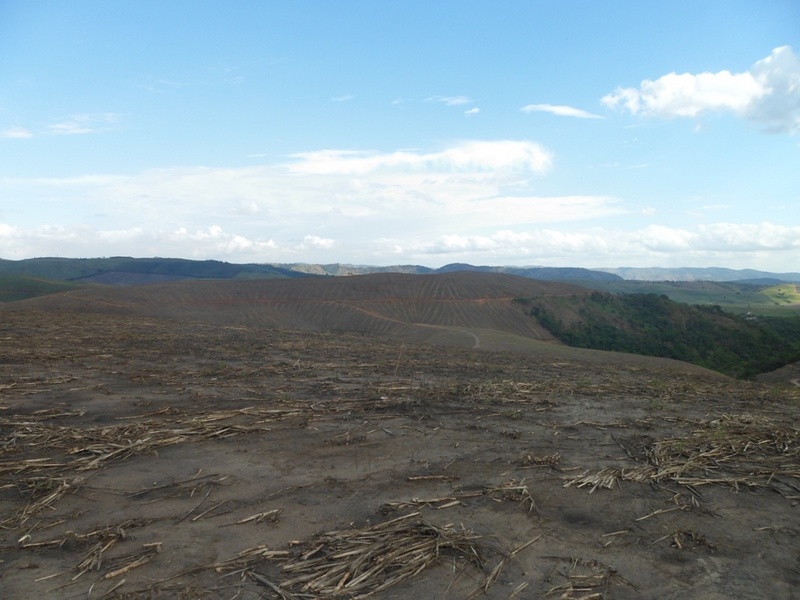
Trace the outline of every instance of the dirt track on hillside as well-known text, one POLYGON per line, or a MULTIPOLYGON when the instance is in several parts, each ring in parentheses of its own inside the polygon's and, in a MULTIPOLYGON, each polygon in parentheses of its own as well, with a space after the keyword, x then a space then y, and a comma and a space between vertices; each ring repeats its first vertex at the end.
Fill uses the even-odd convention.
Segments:
POLYGON ((660 371, 615 356, 613 367, 588 352, 585 360, 416 345, 369 337, 165 321, 149 317, 4 311, 0 315, 0 597, 51 599, 224 599, 354 597, 374 592, 373 598, 487 598, 656 599, 791 598, 800 596, 800 455, 798 451, 800 390, 736 382, 666 362, 660 371))

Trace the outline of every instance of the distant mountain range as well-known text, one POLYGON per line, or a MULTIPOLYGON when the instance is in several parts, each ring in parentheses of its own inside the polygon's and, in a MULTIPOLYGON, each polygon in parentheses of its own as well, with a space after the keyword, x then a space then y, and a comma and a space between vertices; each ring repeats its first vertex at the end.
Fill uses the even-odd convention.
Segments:
POLYGON ((16 261, 0 259, 0 276, 21 276, 57 281, 119 285, 133 285, 189 279, 253 279, 322 276, 344 276, 377 273, 429 274, 463 271, 503 273, 547 281, 585 282, 644 281, 699 281, 751 283, 759 285, 772 285, 783 282, 800 283, 800 273, 776 273, 753 270, 737 270, 721 268, 636 268, 590 269, 575 267, 548 267, 478 266, 461 263, 450 264, 436 269, 417 265, 372 266, 341 264, 237 264, 214 260, 189 260, 185 259, 113 257, 105 258, 53 258, 28 259, 16 261))
POLYGON ((611 269, 600 269, 605 272, 615 274, 626 280, 643 281, 702 281, 750 283, 758 285, 772 285, 784 282, 793 283, 800 283, 800 273, 796 272, 784 273, 767 272, 749 269, 737 270, 717 267, 701 268, 633 268, 624 267, 611 269))
POLYGON ((469 271, 474 272, 501 273, 548 281, 617 281, 623 279, 618 275, 602 271, 573 267, 523 267, 501 266, 478 266, 462 263, 454 263, 435 269, 417 265, 401 265, 380 267, 375 266, 336 264, 285 264, 279 266, 296 271, 318 275, 341 276, 383 273, 429 274, 469 271))

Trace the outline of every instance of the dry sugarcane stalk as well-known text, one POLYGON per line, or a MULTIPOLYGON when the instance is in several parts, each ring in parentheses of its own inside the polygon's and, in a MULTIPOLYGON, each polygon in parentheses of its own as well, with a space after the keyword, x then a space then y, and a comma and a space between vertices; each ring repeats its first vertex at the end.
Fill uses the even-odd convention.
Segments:
MULTIPOLYGON (((309 549, 283 564, 282 571, 293 576, 273 584, 285 594, 295 597, 327 597, 343 593, 365 598, 417 574, 437 560, 443 551, 455 552, 468 560, 482 564, 476 536, 467 531, 457 531, 448 527, 438 528, 423 521, 410 519, 420 516, 418 511, 363 529, 328 532, 319 536, 317 542, 309 549)), ((240 552, 235 558, 213 565, 219 572, 264 558, 264 547, 240 552)))
MULTIPOLYGON (((155 556, 161 552, 161 542, 156 542, 143 545, 144 551, 131 562, 107 573, 103 577, 103 579, 111 579, 126 573, 151 561, 155 556)), ((130 558, 133 556, 128 556, 126 558, 130 558)))
POLYGON ((279 516, 283 509, 281 508, 268 511, 258 513, 239 520, 234 523, 237 524, 242 524, 254 521, 255 523, 259 523, 263 521, 268 519, 273 523, 277 522, 279 516))

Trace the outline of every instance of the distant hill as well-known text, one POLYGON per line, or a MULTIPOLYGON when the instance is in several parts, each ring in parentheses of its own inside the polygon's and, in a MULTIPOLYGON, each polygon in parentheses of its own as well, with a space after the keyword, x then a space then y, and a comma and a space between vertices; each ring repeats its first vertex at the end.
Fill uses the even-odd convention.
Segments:
POLYGON ((415 265, 371 266, 335 263, 323 264, 236 264, 213 260, 115 257, 78 259, 53 257, 13 261, 0 259, 0 281, 0 303, 60 292, 83 285, 136 286, 187 280, 244 280, 253 279, 344 278, 366 274, 411 274, 490 273, 512 275, 540 281, 564 282, 616 294, 647 293, 663 294, 676 301, 689 304, 718 305, 734 313, 781 316, 800 314, 800 285, 784 282, 794 274, 769 274, 756 271, 737 271, 726 269, 618 269, 620 274, 580 268, 479 266, 463 263, 449 264, 436 269, 415 265), (637 279, 623 279, 622 275, 638 277, 701 277, 696 281, 675 280, 649 281, 637 279), (744 278, 726 281, 710 281, 711 276, 723 279, 744 278))
POLYGON ((551 267, 531 266, 527 267, 505 266, 478 266, 465 263, 453 263, 434 269, 418 265, 372 266, 368 265, 291 263, 273 265, 290 270, 319 275, 342 276, 376 273, 411 273, 415 274, 444 273, 459 271, 488 272, 503 273, 550 281, 603 282, 639 281, 662 282, 734 282, 765 286, 775 285, 788 282, 800 282, 800 273, 777 273, 754 270, 739 270, 712 267, 708 268, 615 268, 589 269, 577 267, 551 267))
POLYGON ((784 282, 795 282, 800 283, 800 273, 795 272, 785 273, 776 273, 747 269, 739 270, 715 267, 703 268, 642 268, 623 267, 619 268, 604 268, 599 270, 617 275, 626 280, 647 281, 681 281, 748 282, 773 285, 784 282))
POLYGON ((365 274, 384 273, 425 274, 436 272, 436 270, 424 266, 414 265, 374 266, 364 265, 355 265, 338 263, 326 264, 288 263, 286 264, 276 264, 272 266, 288 269, 295 272, 304 273, 315 275, 340 276, 365 275, 365 274))
POLYGON ((263 279, 323 276, 348 276, 378 273, 428 274, 464 271, 502 273, 549 281, 612 281, 621 280, 620 276, 581 268, 509 267, 476 266, 465 264, 452 264, 436 269, 415 265, 371 266, 340 264, 306 264, 302 263, 282 264, 236 264, 214 260, 195 260, 164 258, 142 258, 120 257, 94 258, 65 258, 51 257, 14 261, 0 259, 0 275, 31 277, 56 282, 90 283, 119 286, 152 284, 189 279, 263 279))
POLYGON ((617 280, 615 281, 575 281, 581 285, 598 290, 619 294, 636 294, 649 293, 664 295, 675 301, 688 304, 719 306, 728 311, 740 314, 750 313, 762 315, 783 316, 800 315, 800 284, 782 282, 777 284, 770 280, 755 284, 751 280, 727 282, 697 281, 651 281, 617 280))
POLYGON ((429 275, 377 274, 347 277, 307 278, 260 280, 191 280, 132 287, 93 286, 5 305, 4 310, 38 310, 147 316, 181 321, 235 326, 322 331, 342 331, 389 335, 415 341, 445 340, 462 345, 480 345, 480 337, 476 331, 499 332, 532 340, 554 341, 553 336, 527 315, 524 308, 514 298, 536 296, 569 296, 591 293, 588 289, 563 283, 540 281, 497 273, 455 272, 429 275))
POLYGON ((0 259, 0 275, 15 275, 46 279, 52 281, 66 281, 86 283, 98 283, 114 285, 135 285, 186 279, 282 278, 307 276, 307 274, 277 266, 257 264, 246 264, 240 265, 214 260, 199 261, 195 260, 164 258, 142 258, 120 257, 76 259, 77 258, 38 258, 15 261, 0 259))
POLYGON ((677 303, 663 295, 651 294, 631 294, 623 295, 596 292, 570 297, 542 297, 518 300, 529 307, 531 316, 535 318, 557 338, 570 346, 665 357, 689 362, 738 377, 752 377, 800 360, 800 318, 770 318, 748 319, 723 311, 717 306, 700 306, 677 303))
POLYGON ((474 266, 467 264, 456 263, 443 266, 435 271, 438 272, 469 271, 502 273, 549 281, 613 281, 622 280, 621 276, 600 271, 582 268, 564 267, 518 267, 474 266))
POLYGON ((51 257, 15 261, 0 259, 0 275, 19 275, 55 281, 77 281, 115 285, 135 285, 186 279, 225 279, 280 278, 310 276, 347 276, 377 273, 429 274, 462 271, 502 273, 549 281, 590 282, 651 281, 692 281, 739 282, 757 285, 774 285, 786 282, 800 282, 800 273, 772 273, 753 270, 738 270, 719 268, 636 268, 590 269, 575 267, 551 267, 479 266, 463 263, 454 263, 435 269, 418 265, 370 266, 335 263, 321 264, 290 263, 286 264, 237 264, 214 260, 190 260, 186 259, 113 257, 103 258, 65 258, 51 257))
POLYGON ((415 274, 383 273, 345 277, 315 277, 260 279, 211 279, 178 281, 139 286, 92 285, 2 305, 0 310, 35 310, 142 317, 216 326, 360 333, 364 335, 386 335, 414 343, 425 342, 478 348, 532 351, 534 344, 557 345, 559 356, 572 347, 678 360, 739 377, 749 377, 800 360, 800 319, 748 319, 730 314, 715 306, 702 307, 679 304, 657 294, 610 294, 563 282, 545 281, 501 273, 456 270, 448 273, 415 274))
POLYGON ((444 273, 467 271, 472 272, 501 273, 548 281, 621 281, 622 277, 606 272, 581 268, 565 267, 522 267, 500 266, 479 266, 463 263, 452 263, 436 269, 415 265, 374 266, 339 264, 309 264, 296 263, 276 265, 281 267, 310 274, 340 276, 346 276, 376 273, 396 273, 419 274, 444 273))

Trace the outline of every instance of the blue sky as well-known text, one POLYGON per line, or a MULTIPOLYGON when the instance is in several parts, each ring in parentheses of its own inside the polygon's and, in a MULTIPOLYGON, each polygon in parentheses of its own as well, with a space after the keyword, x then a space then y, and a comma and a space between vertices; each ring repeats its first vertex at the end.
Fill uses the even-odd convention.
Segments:
POLYGON ((188 2, 3 0, 0 4, 0 258, 126 256, 163 256, 247 262, 338 262, 381 265, 414 263, 435 267, 450 263, 601 267, 634 266, 719 266, 780 271, 800 271, 800 4, 794 0, 657 2, 380 0, 188 2))

